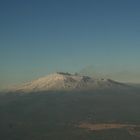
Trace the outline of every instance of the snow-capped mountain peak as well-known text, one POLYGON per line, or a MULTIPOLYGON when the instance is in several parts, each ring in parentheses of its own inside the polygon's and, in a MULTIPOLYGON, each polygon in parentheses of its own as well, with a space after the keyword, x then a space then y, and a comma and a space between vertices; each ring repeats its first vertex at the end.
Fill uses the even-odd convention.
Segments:
POLYGON ((15 88, 15 91, 30 92, 47 91, 59 91, 82 90, 90 90, 100 88, 109 88, 115 86, 122 86, 122 84, 109 79, 95 79, 91 77, 87 76, 83 76, 76 74, 72 74, 60 72, 52 74, 49 75, 38 79, 24 84, 15 88))

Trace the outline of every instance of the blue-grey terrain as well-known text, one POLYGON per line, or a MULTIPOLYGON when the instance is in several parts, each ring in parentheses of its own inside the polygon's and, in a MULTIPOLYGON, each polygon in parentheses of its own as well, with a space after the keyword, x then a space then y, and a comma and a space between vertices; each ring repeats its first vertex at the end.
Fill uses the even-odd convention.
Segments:
POLYGON ((140 138, 140 90, 139 86, 129 85, 122 83, 117 82, 110 79, 102 79, 98 80, 90 77, 85 76, 73 75, 66 73, 52 74, 48 81, 48 77, 43 79, 42 78, 29 83, 23 85, 6 93, 0 93, 0 139, 7 140, 75 140, 139 140, 140 138), (48 91, 46 87, 50 87, 48 91), (55 88, 57 84, 58 88, 55 88), (40 86, 42 86, 42 91, 40 86))

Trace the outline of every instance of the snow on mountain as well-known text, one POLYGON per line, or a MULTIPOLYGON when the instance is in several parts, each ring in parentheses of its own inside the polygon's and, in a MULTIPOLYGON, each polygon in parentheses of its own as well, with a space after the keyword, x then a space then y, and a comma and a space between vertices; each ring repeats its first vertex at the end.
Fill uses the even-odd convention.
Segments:
POLYGON ((91 77, 87 76, 82 76, 77 74, 73 74, 58 72, 60 73, 57 73, 51 74, 45 77, 43 77, 20 86, 15 88, 14 91, 29 92, 47 91, 63 91, 80 90, 88 90, 104 88, 109 88, 123 86, 123 84, 109 79, 95 79, 91 77))

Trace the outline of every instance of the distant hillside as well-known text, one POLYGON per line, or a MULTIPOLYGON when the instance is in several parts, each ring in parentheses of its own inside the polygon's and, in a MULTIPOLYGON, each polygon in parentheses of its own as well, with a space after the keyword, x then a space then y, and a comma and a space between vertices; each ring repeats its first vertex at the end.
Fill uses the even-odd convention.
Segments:
POLYGON ((51 74, 45 77, 42 77, 40 78, 16 87, 13 89, 11 90, 13 91, 30 92, 47 91, 75 91, 92 90, 108 88, 125 88, 129 85, 123 83, 117 82, 110 79, 105 79, 101 78, 99 79, 88 76, 82 76, 77 74, 73 74, 61 72, 56 72, 58 73, 51 74))

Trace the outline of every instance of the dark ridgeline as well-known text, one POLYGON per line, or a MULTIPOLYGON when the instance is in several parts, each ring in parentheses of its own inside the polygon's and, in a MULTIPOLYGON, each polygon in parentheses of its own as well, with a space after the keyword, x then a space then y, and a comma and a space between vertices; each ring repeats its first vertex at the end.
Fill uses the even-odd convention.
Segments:
POLYGON ((67 72, 57 72, 57 74, 59 74, 71 76, 73 74, 71 74, 67 72))

